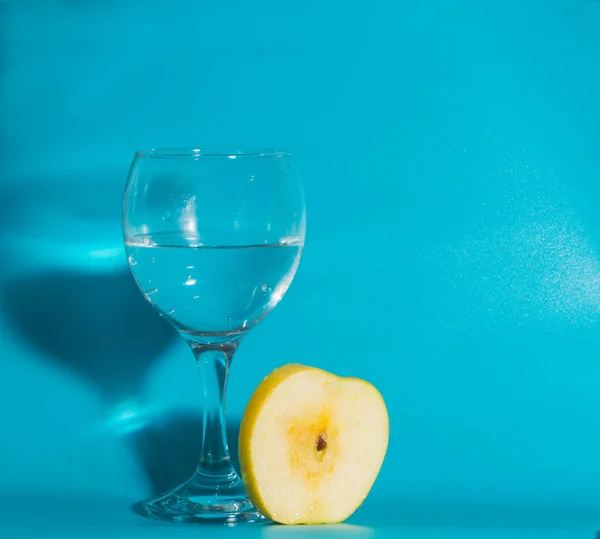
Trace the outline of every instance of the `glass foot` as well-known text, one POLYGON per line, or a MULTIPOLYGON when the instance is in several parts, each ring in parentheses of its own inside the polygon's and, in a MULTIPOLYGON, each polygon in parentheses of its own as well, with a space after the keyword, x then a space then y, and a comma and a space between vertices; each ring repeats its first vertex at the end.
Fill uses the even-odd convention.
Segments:
POLYGON ((239 523, 270 522, 252 504, 246 496, 244 486, 238 475, 234 472, 225 478, 217 478, 213 476, 203 476, 197 470, 195 475, 187 482, 173 490, 155 499, 143 502, 137 505, 136 510, 144 516, 164 521, 195 523, 219 523, 233 525, 239 523))

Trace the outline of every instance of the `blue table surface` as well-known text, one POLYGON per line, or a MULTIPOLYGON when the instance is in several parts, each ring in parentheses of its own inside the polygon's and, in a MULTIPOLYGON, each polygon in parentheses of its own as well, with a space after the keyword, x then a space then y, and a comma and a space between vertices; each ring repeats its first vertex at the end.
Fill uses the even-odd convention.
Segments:
POLYGON ((373 537, 384 538, 427 539, 431 538, 532 539, 563 539, 594 538, 600 526, 600 510, 596 507, 562 507, 523 505, 502 506, 454 505, 421 505, 395 502, 393 495, 384 499, 369 498, 347 522, 335 525, 289 526, 270 524, 240 525, 236 526, 162 523, 138 516, 130 508, 133 500, 99 495, 34 495, 30 493, 19 495, 11 494, 0 497, 0 537, 38 538, 107 537, 114 539, 134 539, 162 537, 186 538, 191 537, 232 537, 275 539, 310 537, 338 538, 345 537, 360 539, 373 537))

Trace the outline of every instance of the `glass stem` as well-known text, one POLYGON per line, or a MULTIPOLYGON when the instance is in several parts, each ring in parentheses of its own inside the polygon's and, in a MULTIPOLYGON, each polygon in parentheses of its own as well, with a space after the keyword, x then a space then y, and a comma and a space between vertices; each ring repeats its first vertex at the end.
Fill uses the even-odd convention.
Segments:
POLYGON ((231 463, 226 434, 226 388, 229 368, 231 361, 239 342, 234 342, 214 344, 205 344, 188 341, 196 360, 201 377, 201 386, 203 397, 203 421, 202 448, 199 463, 196 472, 196 479, 202 479, 203 483, 214 481, 214 483, 222 485, 234 482, 239 480, 231 463))

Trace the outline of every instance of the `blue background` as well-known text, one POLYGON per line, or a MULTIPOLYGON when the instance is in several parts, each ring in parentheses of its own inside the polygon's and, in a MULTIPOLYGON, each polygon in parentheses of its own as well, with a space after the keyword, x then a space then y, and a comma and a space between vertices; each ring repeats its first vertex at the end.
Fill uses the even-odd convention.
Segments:
POLYGON ((297 276, 283 303, 241 346, 230 377, 228 408, 233 430, 255 385, 278 364, 299 362, 372 381, 384 394, 392 422, 387 461, 367 503, 352 520, 357 525, 445 526, 593 528, 600 524, 600 215, 600 3, 594 0, 430 0, 426 2, 257 2, 4 0, 0 4, 0 240, 1 244, 0 379, 0 502, 2 522, 26 534, 49 522, 61 526, 122 524, 124 534, 154 529, 123 507, 187 477, 197 452, 199 398, 191 353, 146 305, 132 283, 121 247, 120 197, 133 151, 141 147, 272 146, 293 148, 305 185, 308 208, 307 248, 297 276))

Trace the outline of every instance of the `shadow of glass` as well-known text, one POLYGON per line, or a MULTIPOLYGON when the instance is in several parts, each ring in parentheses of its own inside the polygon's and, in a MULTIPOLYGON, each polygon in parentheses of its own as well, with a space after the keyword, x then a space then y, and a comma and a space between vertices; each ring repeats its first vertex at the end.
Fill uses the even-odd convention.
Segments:
MULTIPOLYGON (((197 465, 201 450, 202 428, 202 417, 196 414, 180 412, 154 421, 141 429, 131 432, 130 438, 150 487, 150 496, 156 496, 164 493, 188 480, 192 475, 197 465)), ((232 463, 237 472, 240 473, 237 442, 239 434, 240 420, 228 420, 227 433, 232 463)))
MULTIPOLYGON (((0 266, 0 308, 5 316, 7 327, 38 353, 38 358, 75 376, 98 392, 106 412, 106 421, 103 425, 108 435, 126 437, 149 483, 149 494, 158 495, 188 479, 199 461, 202 421, 200 415, 156 413, 156 408, 140 401, 150 369, 177 336, 176 332, 154 309, 141 294, 127 266, 123 250, 121 230, 122 171, 86 171, 80 174, 49 176, 0 183, 0 221, 5 225, 0 232, 0 245, 6 256, 0 266)), ((237 423, 232 421, 229 434, 234 463, 237 467, 237 423)))
POLYGON ((176 333, 144 299, 128 271, 124 270, 104 274, 94 274, 71 271, 58 271, 53 273, 29 276, 23 279, 9 279, 4 282, 2 304, 8 320, 19 335, 40 352, 41 358, 46 358, 82 378, 96 388, 109 406, 137 396, 151 364, 159 357, 176 333))
MULTIPOLYGON (((102 395, 109 410, 120 404, 135 401, 141 390, 150 366, 159 357, 176 333, 157 313, 143 297, 128 271, 103 274, 91 274, 68 271, 63 271, 20 280, 10 279, 4 282, 2 305, 13 328, 32 346, 40 352, 40 356, 74 373, 98 390, 102 395)), ((131 417, 134 428, 118 430, 130 442, 149 485, 149 496, 161 494, 189 479, 198 463, 203 428, 201 414, 178 412, 147 417, 139 424, 131 417)), ((240 473, 237 444, 239 432, 239 421, 229 420, 227 432, 233 466, 240 473)), ((130 418, 122 418, 126 427, 130 418)))

